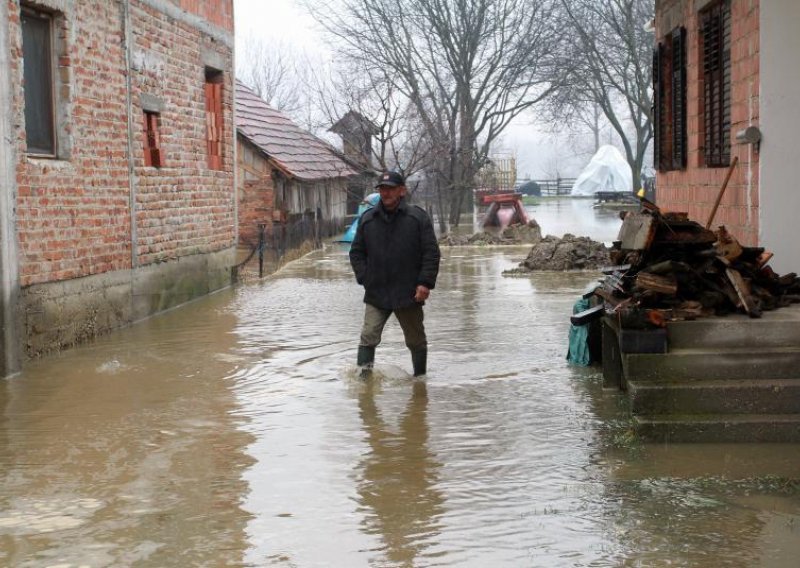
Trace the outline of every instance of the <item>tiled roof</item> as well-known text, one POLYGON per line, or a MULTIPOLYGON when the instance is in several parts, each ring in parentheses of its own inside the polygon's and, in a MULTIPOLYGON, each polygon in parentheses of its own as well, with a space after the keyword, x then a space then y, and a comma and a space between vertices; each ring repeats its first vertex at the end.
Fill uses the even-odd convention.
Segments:
POLYGON ((297 178, 308 181, 357 175, 358 173, 343 160, 323 141, 301 128, 284 115, 272 108, 245 85, 236 81, 236 127, 238 132, 262 150, 282 168, 297 178))

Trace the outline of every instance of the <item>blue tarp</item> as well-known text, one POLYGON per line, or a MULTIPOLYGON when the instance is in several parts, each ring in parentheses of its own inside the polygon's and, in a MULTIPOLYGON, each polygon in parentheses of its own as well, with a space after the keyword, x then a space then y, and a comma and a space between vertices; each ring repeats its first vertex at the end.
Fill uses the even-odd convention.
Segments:
POLYGON ((359 206, 355 219, 345 232, 341 239, 338 240, 341 242, 345 242, 352 243, 355 237, 359 221, 363 213, 375 206, 380 199, 380 194, 376 192, 377 193, 372 193, 366 196, 359 206))
MULTIPOLYGON (((589 325, 577 326, 571 324, 569 332, 569 345, 567 359, 570 363, 582 366, 589 366, 591 362, 588 340, 589 325)), ((576 301, 573 307, 573 315, 590 308, 590 299, 581 298, 576 301)))

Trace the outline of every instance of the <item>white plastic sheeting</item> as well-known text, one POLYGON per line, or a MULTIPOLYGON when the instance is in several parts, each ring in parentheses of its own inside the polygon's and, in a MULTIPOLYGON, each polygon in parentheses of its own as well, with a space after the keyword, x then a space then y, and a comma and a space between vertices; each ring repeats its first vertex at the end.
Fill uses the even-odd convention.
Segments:
POLYGON ((632 170, 618 149, 610 145, 605 145, 600 147, 589 163, 583 170, 576 180, 571 191, 571 195, 590 196, 602 191, 615 192, 632 192, 632 170))

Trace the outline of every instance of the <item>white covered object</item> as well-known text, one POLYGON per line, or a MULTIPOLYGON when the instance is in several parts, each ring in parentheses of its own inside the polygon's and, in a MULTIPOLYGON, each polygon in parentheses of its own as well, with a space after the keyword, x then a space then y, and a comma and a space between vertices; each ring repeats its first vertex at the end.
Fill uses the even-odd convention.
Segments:
POLYGON ((602 191, 615 192, 632 192, 632 170, 618 149, 610 145, 605 145, 600 147, 589 163, 583 170, 576 180, 571 191, 571 195, 590 196, 602 191))

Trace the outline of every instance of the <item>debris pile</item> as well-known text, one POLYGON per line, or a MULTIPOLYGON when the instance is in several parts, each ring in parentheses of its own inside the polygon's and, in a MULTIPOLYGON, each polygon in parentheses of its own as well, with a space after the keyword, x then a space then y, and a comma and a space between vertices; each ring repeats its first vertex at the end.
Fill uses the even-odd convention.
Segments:
POLYGON ((605 276, 594 289, 586 293, 602 298, 602 306, 597 306, 593 311, 620 314, 622 328, 662 327, 667 321, 693 319, 704 316, 723 315, 738 311, 759 318, 762 312, 800 301, 800 280, 794 272, 780 277, 766 264, 773 255, 760 247, 743 247, 722 225, 715 232, 689 219, 687 213, 663 213, 653 204, 643 199, 643 210, 638 213, 629 213, 624 217, 618 238, 611 250, 611 262, 616 264, 603 270, 605 276))
POLYGON ((492 232, 482 231, 469 236, 461 236, 453 235, 449 233, 441 237, 438 242, 442 246, 475 246, 498 245, 509 245, 532 244, 537 243, 542 239, 540 226, 535 220, 531 220, 524 224, 513 224, 498 232, 492 232))
POLYGON ((566 234, 561 238, 549 235, 533 246, 527 257, 517 268, 506 272, 513 274, 525 273, 534 270, 556 271, 598 269, 610 262, 609 251, 604 244, 585 237, 566 234))

